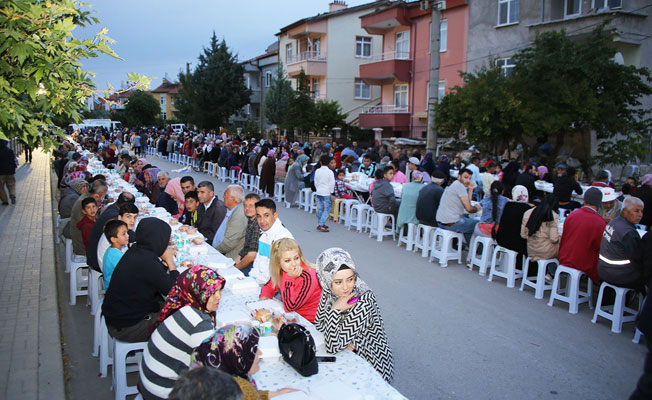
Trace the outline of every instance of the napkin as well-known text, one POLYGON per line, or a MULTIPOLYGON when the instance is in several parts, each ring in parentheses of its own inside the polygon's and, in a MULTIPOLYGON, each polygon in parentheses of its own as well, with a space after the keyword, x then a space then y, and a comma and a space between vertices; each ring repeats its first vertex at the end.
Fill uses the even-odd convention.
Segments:
POLYGON ((243 278, 245 279, 239 279, 227 281, 227 287, 231 293, 239 295, 254 293, 260 289, 254 278, 248 277, 243 278))

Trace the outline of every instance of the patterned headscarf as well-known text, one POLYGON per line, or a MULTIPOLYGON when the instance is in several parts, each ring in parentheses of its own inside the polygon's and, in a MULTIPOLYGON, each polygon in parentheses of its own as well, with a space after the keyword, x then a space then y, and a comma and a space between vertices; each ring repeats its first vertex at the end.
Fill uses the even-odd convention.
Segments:
POLYGON ((652 187, 652 174, 645 174, 643 178, 641 184, 641 186, 647 186, 652 187))
POLYGON ((257 329, 249 325, 241 324, 234 325, 228 324, 219 329, 199 346, 195 348, 191 356, 190 368, 195 368, 203 366, 207 366, 219 369, 225 372, 249 380, 248 373, 253 365, 258 348, 259 339, 260 335, 257 329))
POLYGON ((189 269, 179 276, 176 283, 170 290, 168 294, 168 300, 161 312, 156 324, 155 325, 159 324, 179 309, 187 305, 189 305, 201 311, 210 315, 214 321, 215 316, 215 312, 209 312, 206 308, 208 300, 216 291, 222 290, 225 284, 225 279, 220 276, 217 272, 205 266, 198 265, 189 269))
POLYGON ((266 156, 269 157, 274 157, 275 154, 275 150, 273 149, 268 151, 266 156))
POLYGON ((529 195, 527 190, 528 189, 521 185, 517 185, 513 187, 512 192, 512 200, 518 202, 524 203, 528 203, 529 199, 529 195))
POLYGON ((316 272, 320 283, 322 287, 322 293, 329 296, 329 305, 332 305, 337 299, 332 290, 332 284, 334 276, 341 268, 344 264, 355 273, 356 281, 355 290, 358 296, 370 290, 366 283, 361 280, 355 268, 355 264, 348 252, 340 248, 330 248, 325 250, 318 256, 316 266, 316 272))
POLYGON ((84 187, 87 187, 88 184, 86 180, 82 178, 77 178, 69 182, 68 186, 72 188, 76 192, 81 195, 81 192, 84 187))
POLYGON ((75 171, 70 173, 65 177, 63 181, 65 185, 70 186, 71 186, 71 182, 78 179, 84 179, 84 180, 91 175, 88 171, 75 171))
POLYGON ((543 177, 549 172, 547 167, 542 165, 537 168, 540 177, 543 177))
POLYGON ((287 152, 283 152, 281 155, 281 160, 288 160, 289 156, 287 152))

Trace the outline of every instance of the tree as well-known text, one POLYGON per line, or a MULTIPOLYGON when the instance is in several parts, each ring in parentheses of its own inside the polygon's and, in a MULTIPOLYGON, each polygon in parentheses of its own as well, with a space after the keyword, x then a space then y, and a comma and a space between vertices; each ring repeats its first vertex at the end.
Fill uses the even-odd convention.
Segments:
POLYGON ((523 131, 519 120, 520 112, 520 102, 515 96, 509 80, 500 68, 494 65, 493 67, 483 67, 476 73, 460 73, 465 83, 462 87, 456 86, 441 101, 436 107, 436 114, 437 128, 440 133, 457 138, 461 133, 466 133, 465 139, 473 144, 486 146, 491 149, 497 150, 501 144, 507 144, 510 140, 519 139, 523 131))
POLYGON ((214 32, 210 44, 198 58, 199 64, 192 72, 179 74, 179 80, 181 87, 175 101, 178 118, 186 122, 194 123, 201 128, 216 128, 226 124, 228 117, 236 112, 250 102, 251 90, 246 87, 244 81, 244 67, 229 50, 224 40, 219 43, 214 32))
POLYGON ((305 72, 302 69, 297 79, 298 88, 294 92, 291 100, 283 127, 291 129, 298 129, 302 132, 308 131, 314 128, 315 116, 315 102, 310 96, 310 91, 307 85, 305 72))
POLYGON ((342 113, 341 107, 336 100, 330 100, 328 101, 320 101, 315 103, 314 120, 315 128, 323 132, 328 132, 332 130, 332 128, 337 127, 343 128, 346 124, 347 113, 342 113))
POLYGON ((269 122, 278 126, 282 126, 287 117, 287 113, 293 97, 293 90, 289 81, 285 78, 282 66, 280 64, 277 69, 276 76, 273 78, 269 89, 265 95, 263 107, 264 114, 269 122))
POLYGON ((649 117, 651 110, 642 108, 640 98, 652 94, 652 88, 646 82, 650 82, 650 70, 617 64, 613 60, 616 51, 611 37, 605 32, 603 23, 593 31, 588 39, 577 41, 571 40, 563 31, 538 34, 532 47, 521 50, 514 58, 516 63, 513 78, 517 95, 521 102, 521 120, 525 132, 534 136, 554 138, 554 151, 556 155, 565 143, 574 143, 573 156, 580 161, 585 172, 589 172, 592 162, 602 166, 610 164, 624 165, 644 156, 647 151, 648 134, 652 121, 649 117), (598 141, 598 156, 591 158, 591 132, 596 134, 598 141))
MULTIPOLYGON (((0 137, 5 138, 17 137, 30 144, 39 143, 47 149, 53 140, 47 135, 40 136, 41 132, 48 130, 55 121, 80 121, 84 100, 92 94, 95 86, 91 79, 93 74, 82 69, 80 60, 105 54, 118 57, 110 47, 112 40, 106 36, 107 31, 104 27, 92 39, 82 40, 75 38, 72 33, 73 29, 100 22, 88 12, 82 10, 85 4, 70 0, 47 1, 27 0, 9 0, 3 2, 0 11, 0 137)), ((149 82, 131 73, 130 79, 146 86, 149 82)))
POLYGON ((103 109, 94 109, 92 110, 84 109, 81 114, 84 119, 111 119, 111 112, 103 109))
POLYGON ((161 111, 159 102, 152 96, 139 90, 130 95, 125 107, 125 115, 129 126, 145 126, 154 125, 159 117, 161 111))

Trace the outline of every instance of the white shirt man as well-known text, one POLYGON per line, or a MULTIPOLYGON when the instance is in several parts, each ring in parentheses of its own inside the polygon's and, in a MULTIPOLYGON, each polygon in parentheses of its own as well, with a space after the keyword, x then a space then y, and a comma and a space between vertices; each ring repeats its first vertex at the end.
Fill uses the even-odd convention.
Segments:
POLYGON ((261 285, 266 284, 270 278, 269 264, 272 244, 275 240, 283 238, 293 238, 293 235, 283 226, 281 221, 278 217, 275 203, 270 199, 264 199, 256 203, 256 210, 257 220, 262 232, 259 239, 258 251, 253 263, 253 267, 249 275, 256 279, 256 282, 261 285))

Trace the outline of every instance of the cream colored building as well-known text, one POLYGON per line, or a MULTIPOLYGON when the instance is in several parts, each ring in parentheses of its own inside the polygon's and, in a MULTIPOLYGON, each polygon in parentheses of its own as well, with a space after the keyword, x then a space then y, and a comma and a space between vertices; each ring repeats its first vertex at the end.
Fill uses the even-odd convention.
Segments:
POLYGON ((388 7, 390 1, 382 0, 349 8, 344 1, 336 0, 329 4, 329 12, 302 19, 282 28, 278 34, 279 50, 279 61, 295 89, 297 85, 297 79, 302 69, 306 75, 308 85, 316 101, 325 100, 337 100, 343 111, 348 114, 347 123, 357 124, 359 114, 363 107, 380 103, 380 87, 368 85, 360 79, 359 65, 367 61, 374 55, 382 52, 382 35, 370 35, 361 26, 360 16, 388 7))

